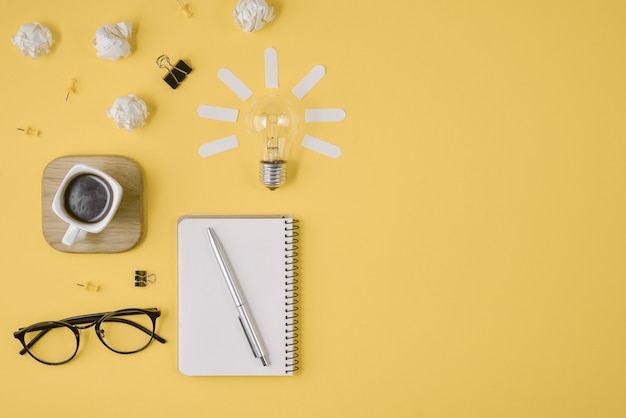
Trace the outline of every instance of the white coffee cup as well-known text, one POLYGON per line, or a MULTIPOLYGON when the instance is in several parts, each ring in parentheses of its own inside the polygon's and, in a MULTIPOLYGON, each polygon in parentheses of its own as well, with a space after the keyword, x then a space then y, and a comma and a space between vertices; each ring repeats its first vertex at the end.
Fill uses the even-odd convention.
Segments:
POLYGON ((77 241, 84 239, 88 233, 99 233, 111 222, 122 200, 123 190, 119 183, 112 177, 102 171, 84 164, 76 164, 68 172, 61 183, 53 199, 52 208, 53 212, 69 226, 62 240, 63 245, 71 246, 77 241))

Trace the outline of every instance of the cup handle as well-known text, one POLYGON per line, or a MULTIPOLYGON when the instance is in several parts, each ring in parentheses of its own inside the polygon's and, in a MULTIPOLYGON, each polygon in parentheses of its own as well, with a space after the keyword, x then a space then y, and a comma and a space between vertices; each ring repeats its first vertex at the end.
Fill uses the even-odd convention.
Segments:
POLYGON ((68 246, 73 246, 74 242, 82 240, 87 236, 87 231, 79 228, 73 225, 70 225, 67 230, 62 240, 62 243, 68 246))

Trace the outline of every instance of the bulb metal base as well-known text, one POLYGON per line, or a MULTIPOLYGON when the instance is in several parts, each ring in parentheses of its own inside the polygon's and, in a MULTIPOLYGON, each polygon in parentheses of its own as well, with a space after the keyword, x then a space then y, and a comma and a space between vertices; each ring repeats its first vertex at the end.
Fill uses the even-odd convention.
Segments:
POLYGON ((261 161, 259 168, 259 178, 262 183, 270 190, 274 190, 285 183, 286 177, 286 170, 287 162, 281 160, 279 161, 261 161))

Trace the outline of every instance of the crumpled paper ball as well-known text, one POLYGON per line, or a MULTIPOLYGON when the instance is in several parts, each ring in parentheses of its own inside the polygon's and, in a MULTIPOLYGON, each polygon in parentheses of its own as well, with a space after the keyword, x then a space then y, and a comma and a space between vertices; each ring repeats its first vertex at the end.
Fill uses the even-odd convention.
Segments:
POLYGON ((250 32, 257 31, 264 27, 265 24, 274 20, 273 7, 269 7, 265 1, 266 0, 240 0, 233 12, 234 22, 244 30, 244 32, 250 32))
POLYGON ((38 22, 34 22, 30 24, 25 24, 20 27, 17 34, 11 38, 12 43, 16 46, 21 49, 23 55, 29 55, 34 59, 38 59, 40 56, 48 54, 53 41, 51 31, 44 25, 38 22))
POLYGON ((131 46, 128 40, 132 33, 132 22, 121 22, 116 24, 108 24, 98 28, 96 32, 96 38, 93 42, 93 46, 98 50, 97 56, 103 58, 115 61, 119 60, 120 57, 128 57, 131 53, 131 46))
POLYGON ((138 97, 132 94, 126 96, 118 97, 111 108, 107 109, 107 115, 117 123, 118 128, 124 128, 131 133, 135 129, 144 126, 145 120, 149 115, 146 103, 138 97))

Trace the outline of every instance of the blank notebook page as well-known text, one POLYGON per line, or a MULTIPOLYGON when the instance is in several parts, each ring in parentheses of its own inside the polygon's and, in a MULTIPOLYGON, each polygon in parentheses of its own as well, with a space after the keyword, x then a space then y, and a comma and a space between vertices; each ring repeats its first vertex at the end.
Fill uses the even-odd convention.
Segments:
POLYGON ((178 319, 179 330, 178 365, 180 373, 195 376, 247 375, 292 375, 293 330, 289 303, 293 296, 293 287, 289 280, 290 261, 293 257, 291 241, 292 217, 281 216, 251 217, 190 216, 181 218, 178 224, 178 319), (216 233, 229 260, 266 352, 269 364, 264 367, 259 358, 255 358, 240 324, 234 303, 211 247, 207 231, 210 226, 216 233))

